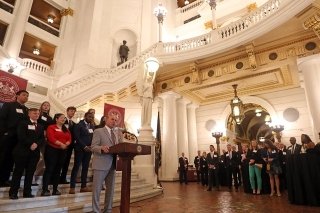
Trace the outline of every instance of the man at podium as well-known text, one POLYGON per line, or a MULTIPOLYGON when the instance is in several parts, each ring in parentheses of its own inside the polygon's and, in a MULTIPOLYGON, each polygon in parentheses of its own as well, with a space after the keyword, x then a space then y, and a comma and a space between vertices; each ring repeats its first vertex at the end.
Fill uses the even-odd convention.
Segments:
POLYGON ((117 117, 111 114, 105 116, 105 127, 94 130, 93 136, 91 148, 92 148, 93 156, 92 166, 93 172, 93 178, 92 201, 92 206, 93 212, 97 213, 101 212, 99 205, 100 195, 103 183, 104 181, 106 186, 104 206, 103 213, 112 213, 112 206, 114 190, 115 177, 116 159, 116 155, 110 154, 108 148, 121 142, 122 142, 122 138, 120 134, 114 128, 117 122, 117 117))

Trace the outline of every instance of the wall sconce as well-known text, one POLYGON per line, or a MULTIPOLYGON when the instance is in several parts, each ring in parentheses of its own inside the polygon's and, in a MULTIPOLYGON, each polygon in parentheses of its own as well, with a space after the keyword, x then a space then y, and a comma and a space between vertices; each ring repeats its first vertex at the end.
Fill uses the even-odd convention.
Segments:
POLYGON ((17 75, 18 74, 24 69, 26 68, 20 64, 15 58, 12 58, 4 60, 4 62, 2 66, 2 67, 5 71, 6 69, 8 73, 14 73, 14 71, 17 75))
POLYGON ((55 17, 51 15, 48 15, 47 17, 47 21, 49 24, 53 24, 55 17))
POLYGON ((267 126, 268 124, 268 127, 271 123, 271 117, 268 113, 265 117, 265 122, 267 126))
POLYGON ((265 137, 259 137, 259 142, 265 142, 265 137))
POLYGON ((234 90, 234 97, 231 101, 230 103, 231 109, 231 113, 233 118, 237 124, 240 124, 244 118, 244 113, 243 104, 242 102, 237 95, 237 90, 236 90, 238 85, 236 84, 232 85, 232 86, 234 90))
POLYGON ((34 47, 33 48, 33 54, 36 55, 40 55, 40 50, 38 48, 34 47))

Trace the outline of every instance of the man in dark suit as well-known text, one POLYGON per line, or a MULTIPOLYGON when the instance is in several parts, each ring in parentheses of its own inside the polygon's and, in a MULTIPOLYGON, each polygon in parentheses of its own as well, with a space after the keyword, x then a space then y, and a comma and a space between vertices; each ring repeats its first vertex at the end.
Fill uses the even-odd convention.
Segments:
POLYGON ((239 168, 240 162, 240 158, 238 153, 234 151, 232 151, 232 147, 231 144, 228 144, 227 146, 227 150, 224 156, 225 161, 224 161, 226 169, 226 173, 227 183, 228 186, 230 191, 232 190, 232 178, 234 181, 235 190, 238 191, 239 183, 238 184, 237 172, 239 168))
POLYGON ((21 90, 16 93, 16 102, 4 103, 0 111, 0 187, 9 186, 8 179, 9 181, 10 174, 13 168, 14 163, 12 153, 14 148, 18 141, 17 134, 17 128, 20 122, 28 119, 28 110, 25 104, 28 100, 29 93, 25 90, 21 90))
POLYGON ((184 181, 186 185, 187 183, 188 185, 188 180, 187 176, 188 170, 188 158, 185 157, 184 154, 183 152, 182 155, 179 159, 179 180, 181 185, 184 181))
POLYGON ((38 162, 40 157, 40 151, 39 147, 44 143, 44 129, 41 124, 37 124, 37 120, 39 117, 39 110, 35 108, 30 108, 28 112, 29 119, 20 122, 17 131, 18 142, 13 151, 13 155, 15 166, 14 171, 12 177, 11 186, 9 191, 9 195, 10 199, 18 199, 18 196, 17 196, 20 185, 21 178, 24 172, 25 176, 24 183, 23 198, 31 198, 35 196, 31 192, 31 188, 33 176, 38 162))
POLYGON ((74 147, 74 128, 75 124, 72 120, 73 117, 76 111, 76 108, 72 106, 67 108, 67 114, 66 118, 65 125, 69 130, 71 134, 71 144, 68 146, 66 155, 62 169, 60 177, 60 182, 61 184, 65 184, 69 182, 66 179, 67 174, 71 158, 74 147))
POLYGON ((200 183, 201 180, 200 167, 201 151, 199 150, 198 149, 198 154, 195 158, 194 160, 194 164, 196 169, 197 177, 197 183, 200 183))
POLYGON ((290 137, 290 141, 291 145, 289 147, 288 145, 287 153, 288 155, 293 154, 300 154, 301 152, 302 145, 296 144, 296 138, 294 137, 290 137))
POLYGON ((83 119, 79 123, 75 125, 74 129, 75 145, 74 165, 71 174, 70 187, 69 194, 75 194, 76 179, 79 168, 82 164, 81 177, 81 187, 80 192, 92 192, 87 186, 87 175, 90 161, 91 157, 91 144, 94 128, 93 119, 94 121, 94 115, 88 112, 86 112, 83 119))
POLYGON ((104 211, 102 212, 108 213, 112 213, 112 208, 114 189, 115 178, 116 160, 116 155, 109 154, 109 147, 110 147, 119 143, 122 142, 122 134, 114 129, 117 121, 116 117, 108 114, 105 118, 106 127, 99 128, 94 131, 93 135, 91 148, 93 153, 92 167, 93 171, 92 202, 92 208, 94 213, 100 213, 100 195, 103 183, 105 181, 106 188, 105 192, 104 211))
POLYGON ((212 145, 210 145, 210 151, 207 155, 207 158, 206 158, 208 166, 208 176, 209 174, 208 181, 208 187, 207 191, 211 191, 213 186, 213 182, 215 182, 215 183, 217 190, 221 189, 219 187, 219 158, 218 154, 215 150, 215 147, 212 145))

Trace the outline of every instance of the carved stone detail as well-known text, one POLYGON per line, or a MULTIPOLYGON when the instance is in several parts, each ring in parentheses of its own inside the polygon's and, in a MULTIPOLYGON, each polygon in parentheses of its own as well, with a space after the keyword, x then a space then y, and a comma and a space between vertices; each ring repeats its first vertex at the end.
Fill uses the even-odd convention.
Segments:
POLYGON ((254 50, 254 46, 252 44, 247 46, 246 45, 246 50, 248 57, 249 62, 249 66, 254 70, 258 69, 257 68, 257 63, 255 54, 254 50))
POLYGON ((198 69, 198 64, 199 63, 195 62, 191 64, 189 68, 190 68, 190 70, 192 73, 192 83, 197 84, 201 84, 202 82, 201 74, 199 68, 198 69))
POLYGON ((60 12, 61 16, 69 16, 67 15, 73 16, 74 12, 74 10, 69 7, 68 8, 62 9, 60 12))

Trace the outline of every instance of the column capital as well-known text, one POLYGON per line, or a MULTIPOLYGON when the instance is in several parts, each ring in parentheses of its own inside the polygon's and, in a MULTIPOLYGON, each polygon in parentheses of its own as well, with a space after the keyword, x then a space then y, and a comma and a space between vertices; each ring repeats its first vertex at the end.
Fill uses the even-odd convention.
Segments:
POLYGON ((173 98, 177 99, 181 97, 182 96, 177 93, 170 91, 169 92, 165 92, 165 93, 158 94, 158 98, 159 97, 163 100, 170 98, 170 97, 173 98))
POLYGON ((301 70, 302 70, 302 72, 306 65, 307 66, 314 64, 320 64, 320 54, 315 54, 317 55, 313 55, 301 58, 298 59, 297 62, 299 70, 301 70))
POLYGON ((184 97, 182 97, 178 99, 177 102, 181 104, 186 105, 190 104, 192 102, 190 100, 184 97))
POLYGON ((192 102, 188 104, 187 107, 189 109, 195 109, 199 108, 199 105, 192 102))

